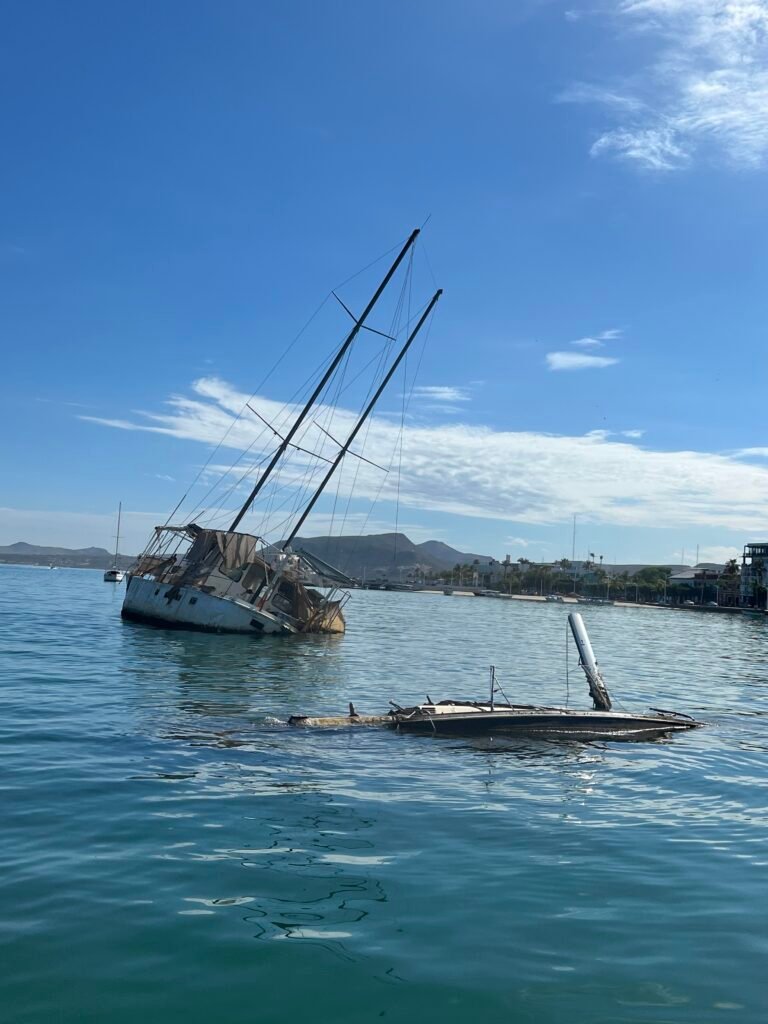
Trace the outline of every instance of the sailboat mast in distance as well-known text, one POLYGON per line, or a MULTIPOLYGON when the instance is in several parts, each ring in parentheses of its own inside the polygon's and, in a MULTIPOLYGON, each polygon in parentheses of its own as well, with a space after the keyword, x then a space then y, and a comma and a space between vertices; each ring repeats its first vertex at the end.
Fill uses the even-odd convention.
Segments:
POLYGON ((330 379, 370 313, 420 233, 420 229, 415 229, 411 234, 366 307, 343 343, 320 381, 266 468, 258 480, 230 527, 230 531, 235 531, 280 459, 287 449, 300 426, 330 379))
POLYGON ((121 501, 118 507, 118 512, 117 527, 115 549, 114 561, 114 565, 117 566, 117 563, 119 551, 120 527, 121 521, 121 501))
POLYGON ((105 582, 120 583, 123 579, 125 574, 118 566, 120 536, 121 514, 121 501, 118 506, 117 529, 115 539, 115 547, 112 566, 105 570, 103 578, 105 582))

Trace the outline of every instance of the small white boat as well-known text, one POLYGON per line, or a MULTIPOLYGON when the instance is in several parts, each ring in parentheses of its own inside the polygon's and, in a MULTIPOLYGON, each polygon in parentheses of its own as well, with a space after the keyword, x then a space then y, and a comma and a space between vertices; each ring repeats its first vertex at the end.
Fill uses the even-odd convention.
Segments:
POLYGON ((118 558, 121 516, 121 503, 119 503, 118 510, 116 541, 115 552, 113 560, 113 566, 105 571, 103 578, 105 582, 121 583, 125 576, 125 572, 118 568, 118 558))

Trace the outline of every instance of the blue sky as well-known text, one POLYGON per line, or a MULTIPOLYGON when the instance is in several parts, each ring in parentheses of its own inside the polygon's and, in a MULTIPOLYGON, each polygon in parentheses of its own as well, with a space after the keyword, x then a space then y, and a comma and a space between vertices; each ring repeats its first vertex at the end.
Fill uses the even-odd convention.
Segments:
MULTIPOLYGON (((570 555, 572 515, 578 515, 577 553, 601 552, 608 561, 674 561, 725 556, 748 540, 764 539, 768 488, 764 331, 768 246, 768 1, 650 0, 382 3, 230 3, 33 3, 6 8, 2 36, 2 218, 0 232, 3 445, 0 541, 110 546, 117 500, 126 508, 124 550, 138 551, 152 525, 166 517, 210 453, 214 434, 332 287, 390 248, 429 216, 419 257, 421 297, 431 288, 423 252, 445 292, 422 361, 404 438, 398 523, 415 541, 435 537, 466 550, 543 559, 570 555)), ((371 505, 372 484, 352 507, 347 528, 393 529, 393 500, 371 505)), ((266 408, 289 398, 301 368, 288 359, 256 398, 266 408)), ((384 415, 373 425, 373 444, 384 448, 393 434, 384 415)), ((322 352, 342 334, 343 320, 316 340, 322 352)), ((313 533, 327 525, 328 505, 320 506, 313 533)), ((396 387, 381 410, 399 407, 396 387)), ((347 292, 359 302, 364 278, 347 292)))

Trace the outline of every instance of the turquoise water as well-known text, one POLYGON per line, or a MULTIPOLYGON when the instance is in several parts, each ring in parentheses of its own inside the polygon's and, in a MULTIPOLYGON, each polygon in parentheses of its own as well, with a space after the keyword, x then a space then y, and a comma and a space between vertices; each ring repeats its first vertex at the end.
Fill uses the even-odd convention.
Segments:
MULTIPOLYGON (((281 724, 291 711, 337 713, 352 699, 361 710, 380 711, 389 701, 486 694, 487 664, 496 663, 509 699, 565 700, 565 614, 563 606, 412 594, 354 593, 346 638, 257 639, 168 632, 120 622, 122 590, 88 571, 0 568, 1 807, 0 868, 0 1019, 6 1024, 332 1021, 641 1022, 763 1021, 768 865, 767 623, 739 617, 595 607, 584 614, 614 697, 627 707, 674 707, 706 719, 712 726, 657 743, 599 745, 445 740, 370 730, 302 731, 281 724)), ((570 700, 586 708, 586 687, 571 657, 570 700)))

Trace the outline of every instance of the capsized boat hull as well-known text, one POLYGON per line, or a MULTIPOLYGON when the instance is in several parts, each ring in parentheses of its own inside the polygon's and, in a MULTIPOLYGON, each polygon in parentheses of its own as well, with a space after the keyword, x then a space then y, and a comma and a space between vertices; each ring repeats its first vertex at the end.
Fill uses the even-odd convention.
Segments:
POLYGON ((497 705, 492 710, 490 706, 463 702, 446 701, 438 704, 396 709, 384 715, 367 715, 354 712, 348 716, 316 717, 299 715, 289 718, 289 724, 295 726, 337 728, 347 726, 379 726, 412 733, 447 736, 512 735, 533 738, 584 740, 639 740, 652 739, 674 732, 688 730, 704 724, 685 715, 662 711, 646 715, 609 711, 581 711, 559 708, 518 705, 497 705))
POLYGON ((391 725, 400 731, 431 734, 456 735, 510 734, 537 737, 583 740, 606 739, 646 739, 693 728, 702 724, 687 716, 669 712, 658 712, 647 716, 616 711, 581 711, 568 709, 514 705, 504 705, 493 707, 460 705, 447 702, 442 704, 397 710, 391 713, 391 725))
POLYGON ((260 635, 297 633, 296 628, 267 612, 241 601, 216 596, 194 587, 177 586, 138 576, 129 576, 121 614, 124 619, 171 628, 195 630, 209 632, 260 635))

